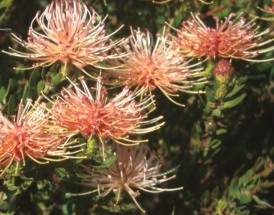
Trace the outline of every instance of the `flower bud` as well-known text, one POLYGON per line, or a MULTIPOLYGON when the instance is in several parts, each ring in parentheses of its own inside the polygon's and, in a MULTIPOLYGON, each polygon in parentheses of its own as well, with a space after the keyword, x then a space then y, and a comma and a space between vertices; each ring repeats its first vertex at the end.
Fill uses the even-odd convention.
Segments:
POLYGON ((222 77, 226 78, 226 79, 230 78, 234 71, 234 69, 229 61, 224 59, 222 59, 218 61, 216 66, 213 71, 214 76, 217 78, 221 76, 222 77))
POLYGON ((214 77, 215 75, 216 84, 215 99, 219 99, 223 97, 226 94, 227 90, 227 86, 232 75, 234 71, 234 69, 229 61, 224 59, 222 59, 218 61, 213 71, 214 77))

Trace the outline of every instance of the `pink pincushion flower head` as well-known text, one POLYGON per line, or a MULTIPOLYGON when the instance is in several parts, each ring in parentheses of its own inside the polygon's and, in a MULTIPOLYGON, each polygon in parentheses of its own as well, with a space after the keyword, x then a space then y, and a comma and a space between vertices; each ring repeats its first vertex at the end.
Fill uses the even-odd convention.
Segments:
POLYGON ((254 20, 248 21, 242 17, 237 17, 233 14, 231 14, 222 21, 215 17, 215 27, 209 27, 200 19, 199 15, 192 15, 192 18, 183 22, 181 28, 177 30, 177 41, 183 54, 187 56, 199 58, 214 58, 218 57, 223 58, 229 58, 240 59, 248 61, 259 62, 269 61, 273 60, 272 58, 268 59, 257 59, 260 55, 274 50, 274 46, 272 45, 273 39, 264 39, 263 36, 270 32, 268 29, 260 32, 259 29, 254 20))
POLYGON ((158 35, 154 43, 152 35, 149 31, 142 32, 140 29, 136 30, 131 29, 131 35, 128 40, 128 44, 124 46, 125 52, 128 55, 118 60, 121 66, 118 70, 113 72, 118 82, 125 86, 132 88, 142 89, 146 92, 151 92, 156 89, 158 89, 172 101, 179 104, 173 100, 172 97, 177 97, 179 92, 196 93, 201 93, 192 89, 194 85, 204 83, 205 79, 201 70, 203 69, 199 67, 199 63, 191 64, 192 60, 187 60, 182 57, 178 49, 169 34, 164 32, 158 35))
POLYGON ((160 128, 164 124, 161 122, 162 116, 151 119, 147 119, 149 113, 155 108, 153 98, 148 96, 139 101, 135 100, 141 92, 130 92, 128 88, 124 88, 120 93, 111 98, 108 96, 106 91, 101 82, 101 78, 98 78, 95 92, 95 96, 84 80, 85 79, 81 79, 81 85, 78 85, 72 82, 72 85, 68 88, 63 89, 57 99, 53 101, 53 105, 51 111, 52 118, 56 123, 72 132, 80 132, 83 136, 88 137, 95 135, 103 142, 102 140, 111 139, 118 143, 125 145, 132 144, 137 144, 145 140, 135 140, 127 138, 132 135, 144 134, 160 128))
POLYGON ((116 157, 116 161, 109 167, 104 169, 100 168, 96 169, 88 165, 83 165, 83 171, 80 175, 81 179, 81 184, 86 187, 93 189, 90 191, 77 194, 69 194, 75 196, 86 195, 94 193, 98 193, 98 197, 104 197, 108 195, 112 192, 116 194, 117 204, 122 193, 122 192, 126 192, 131 198, 137 207, 145 214, 145 211, 138 202, 137 199, 141 192, 145 192, 154 194, 163 192, 178 191, 183 189, 182 187, 172 188, 163 188, 159 186, 163 183, 172 180, 177 176, 174 173, 176 169, 173 169, 165 172, 161 172, 162 166, 155 155, 149 151, 149 148, 143 145, 139 146, 127 147, 116 145, 115 149, 116 157))
POLYGON ((10 48, 10 50, 4 52, 13 56, 25 58, 35 62, 35 64, 30 68, 49 66, 57 62, 60 62, 66 65, 71 64, 81 69, 88 65, 95 67, 101 67, 100 63, 105 60, 119 57, 115 54, 111 54, 110 50, 117 45, 120 41, 113 42, 110 38, 112 34, 107 35, 105 28, 105 19, 102 19, 93 9, 89 10, 87 6, 79 0, 53 0, 41 14, 37 13, 30 26, 27 41, 24 41, 14 34, 12 34, 13 40, 23 47, 27 51, 21 51, 10 48), (39 30, 34 29, 34 24, 38 24, 39 30))
POLYGON ((66 134, 58 131, 58 127, 49 125, 49 118, 45 108, 37 102, 33 104, 31 100, 28 100, 25 107, 21 101, 17 115, 13 121, 9 120, 0 113, 0 171, 1 175, 15 162, 18 168, 19 163, 25 165, 27 157, 36 162, 37 163, 47 163, 50 161, 57 161, 66 159, 74 153, 66 151, 66 147, 69 145, 66 134))

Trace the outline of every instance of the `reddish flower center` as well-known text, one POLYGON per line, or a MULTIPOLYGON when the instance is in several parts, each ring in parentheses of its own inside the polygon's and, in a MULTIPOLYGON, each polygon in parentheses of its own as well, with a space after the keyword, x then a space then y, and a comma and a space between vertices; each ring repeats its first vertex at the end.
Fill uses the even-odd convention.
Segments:
POLYGON ((209 58, 210 57, 214 57, 218 55, 219 53, 219 49, 221 41, 222 42, 220 33, 214 29, 210 29, 209 33, 210 37, 209 35, 208 40, 209 41, 205 42, 205 46, 204 49, 207 50, 209 58))
POLYGON ((153 78, 157 69, 157 68, 154 61, 150 58, 147 58, 143 63, 143 67, 140 68, 140 74, 139 81, 140 85, 145 86, 146 86, 151 89, 154 89, 156 86, 154 79, 155 78, 153 78))
POLYGON ((29 138, 27 133, 23 127, 19 126, 18 126, 16 127, 8 133, 4 139, 4 141, 1 146, 2 146, 0 151, 9 151, 9 152, 13 157, 14 155, 14 160, 19 161, 21 161, 23 158, 23 154, 25 149, 26 141, 27 143, 29 138))
POLYGON ((152 57, 142 56, 137 59, 131 60, 128 63, 129 73, 125 74, 123 74, 122 78, 125 79, 127 85, 132 86, 138 86, 147 88, 151 90, 155 89, 157 86, 156 82, 156 77, 157 77, 161 76, 158 71, 157 65, 155 61, 152 57))

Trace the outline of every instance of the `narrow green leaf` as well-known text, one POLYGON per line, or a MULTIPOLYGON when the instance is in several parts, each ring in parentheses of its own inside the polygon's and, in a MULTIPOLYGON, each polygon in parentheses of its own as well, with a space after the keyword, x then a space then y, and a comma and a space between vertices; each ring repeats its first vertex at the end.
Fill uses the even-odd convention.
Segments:
POLYGON ((254 194, 253 199, 260 207, 267 208, 272 208, 273 210, 274 207, 267 202, 263 200, 262 200, 257 196, 255 195, 254 194))
POLYGON ((238 105, 245 99, 246 95, 246 93, 245 93, 243 94, 242 94, 238 97, 232 100, 228 101, 224 103, 222 109, 227 109, 232 108, 238 105))
POLYGON ((5 96, 6 94, 6 90, 4 86, 3 85, 0 89, 0 99, 1 103, 4 103, 5 96))
POLYGON ((44 90, 45 86, 45 84, 43 80, 39 81, 36 87, 37 91, 38 95, 39 94, 44 90))
POLYGON ((234 96, 242 90, 245 86, 245 84, 241 84, 243 85, 235 85, 233 89, 232 88, 231 92, 226 95, 225 98, 230 98, 234 96))
POLYGON ((92 137, 90 137, 87 141, 87 145, 85 155, 88 157, 92 156, 93 152, 94 152, 94 148, 96 143, 96 140, 92 137))

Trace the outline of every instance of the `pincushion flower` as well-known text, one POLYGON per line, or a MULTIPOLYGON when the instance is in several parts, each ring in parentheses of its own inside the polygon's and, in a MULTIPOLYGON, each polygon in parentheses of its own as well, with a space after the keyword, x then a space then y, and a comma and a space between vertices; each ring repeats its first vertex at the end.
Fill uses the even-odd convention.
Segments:
POLYGON ((264 40, 263 36, 269 33, 269 29, 260 32, 259 28, 256 24, 254 19, 250 21, 246 21, 243 17, 237 18, 234 14, 230 14, 223 22, 216 18, 215 19, 215 27, 209 27, 205 25, 198 15, 192 15, 192 18, 183 22, 181 28, 177 32, 177 40, 183 54, 191 57, 202 58, 214 58, 218 57, 223 58, 231 58, 240 59, 248 61, 259 62, 270 61, 274 59, 258 59, 257 57, 262 54, 272 51, 274 48, 271 44, 273 39, 264 40))
POLYGON ((25 48, 25 51, 21 51, 10 47, 9 52, 3 51, 10 55, 22 58, 25 58, 35 62, 32 68, 49 66, 57 62, 60 62, 66 65, 71 64, 81 69, 87 65, 90 65, 96 67, 101 67, 100 63, 105 60, 120 57, 115 54, 111 54, 109 51, 122 41, 113 42, 110 38, 115 32, 111 34, 107 34, 105 28, 105 19, 102 19, 93 9, 89 10, 87 6, 79 0, 53 0, 40 15, 39 11, 33 20, 29 29, 28 37, 27 41, 24 41, 14 34, 12 34, 13 40, 24 48, 25 48), (36 24, 38 28, 35 30, 36 24))
POLYGON ((26 159, 27 157, 39 164, 46 163, 50 161, 56 161, 63 160, 68 158, 79 151, 70 152, 66 150, 70 146, 70 142, 66 140, 66 135, 62 135, 58 130, 58 127, 54 126, 50 127, 48 123, 48 117, 44 107, 37 103, 33 104, 31 100, 28 100, 25 106, 21 103, 20 103, 17 115, 14 120, 10 121, 0 112, 0 171, 1 175, 15 162, 18 168, 19 163, 25 165, 26 159))
POLYGON ((196 93, 200 93, 202 92, 193 90, 193 85, 204 83, 205 79, 201 70, 203 69, 199 67, 199 63, 191 64, 192 60, 185 60, 181 55, 176 45, 172 40, 169 34, 165 33, 157 36, 155 43, 150 32, 141 32, 140 29, 136 30, 131 30, 131 35, 128 43, 124 48, 127 55, 119 60, 120 68, 113 73, 120 83, 131 88, 135 88, 142 89, 146 92, 151 92, 157 88, 167 97, 176 104, 179 104, 171 98, 178 96, 179 92, 196 93))
POLYGON ((77 196, 82 195, 86 195, 94 193, 98 193, 99 197, 104 197, 113 192, 116 194, 118 202, 122 192, 126 192, 131 198, 139 209, 144 213, 145 211, 140 205, 136 199, 140 194, 140 192, 157 193, 182 190, 182 187, 172 188, 161 188, 159 185, 175 178, 175 169, 170 170, 165 172, 161 172, 162 165, 158 161, 155 155, 149 152, 148 148, 143 145, 131 147, 117 146, 116 149, 116 160, 110 167, 103 169, 97 169, 87 165, 83 165, 83 172, 80 174, 81 180, 80 184, 93 190, 84 193, 76 194, 70 194, 77 196))
POLYGON ((155 108, 152 96, 147 96, 140 101, 134 100, 139 96, 140 92, 130 92, 128 88, 124 88, 120 93, 113 97, 109 98, 106 91, 101 82, 101 78, 98 78, 95 93, 91 92, 84 79, 81 79, 81 86, 73 83, 70 87, 62 90, 60 94, 53 103, 51 110, 52 119, 58 124, 72 132, 78 132, 86 137, 97 136, 101 141, 111 139, 120 144, 136 144, 147 140, 136 140, 128 138, 128 136, 148 133, 158 129, 164 124, 162 121, 162 116, 151 119, 147 119, 149 113, 155 108))

